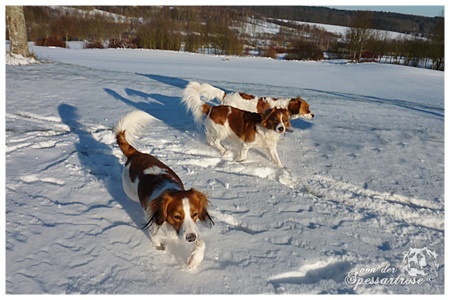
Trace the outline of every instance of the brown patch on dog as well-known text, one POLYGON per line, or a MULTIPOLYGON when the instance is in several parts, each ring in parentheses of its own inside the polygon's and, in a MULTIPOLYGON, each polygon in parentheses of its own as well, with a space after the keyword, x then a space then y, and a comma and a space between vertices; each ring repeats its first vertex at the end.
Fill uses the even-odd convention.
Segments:
POLYGON ((211 108, 211 106, 209 104, 205 103, 202 105, 202 113, 206 115, 209 111, 211 108))
POLYGON ((287 128, 291 127, 290 120, 289 111, 286 109, 274 108, 270 108, 272 109, 267 109, 262 116, 263 119, 261 123, 265 128, 273 130, 281 123, 283 123, 285 127, 286 128, 287 128))
POLYGON ((131 145, 130 145, 126 139, 125 135, 125 131, 120 131, 122 132, 118 132, 116 136, 117 143, 119 146, 124 155, 128 158, 135 154, 138 151, 131 145))
POLYGON ((218 106, 211 107, 211 111, 209 117, 212 120, 217 124, 224 125, 227 119, 227 117, 230 111, 229 108, 229 106, 225 106, 222 105, 218 106))
POLYGON ((208 204, 209 202, 206 196, 202 193, 194 189, 191 189, 187 191, 171 191, 169 190, 165 192, 158 198, 152 201, 150 205, 155 224, 159 226, 166 222, 168 223, 179 233, 181 227, 186 217, 183 207, 183 199, 189 198, 190 208, 190 216, 195 223, 198 219, 210 227, 214 223, 211 218, 207 210, 208 204))
POLYGON ((300 109, 301 105, 300 98, 296 98, 298 99, 292 99, 289 103, 288 107, 287 108, 289 112, 293 115, 297 115, 300 114, 300 109))
POLYGON ((229 123, 230 127, 237 136, 241 139, 246 142, 253 142, 256 137, 256 124, 259 124, 262 120, 261 115, 257 113, 253 113, 251 112, 245 111, 231 107, 231 112, 228 118, 229 123))
MULTIPOLYGON (((181 180, 175 172, 155 157, 149 154, 145 154, 137 151, 134 155, 129 158, 128 164, 130 164, 129 169, 129 173, 131 181, 134 182, 138 176, 139 176, 143 176, 144 170, 151 166, 155 166, 159 168, 165 172, 164 176, 171 179, 176 182, 183 188, 183 184, 181 180)), ((140 181, 144 179, 141 177, 139 177, 140 181)))
POLYGON ((251 100, 255 98, 255 96, 249 94, 243 93, 239 93, 239 94, 241 97, 242 98, 245 100, 251 100))
POLYGON ((311 114, 311 116, 314 117, 314 114, 312 114, 309 108, 309 104, 304 100, 299 97, 297 99, 301 100, 300 101, 300 115, 306 115, 311 114))
POLYGON ((258 113, 262 113, 266 111, 266 110, 270 108, 270 104, 267 102, 266 98, 259 98, 257 103, 257 107, 256 108, 258 113))
POLYGON ((221 105, 219 106, 212 107, 209 116, 210 119, 217 124, 224 126, 226 121, 228 121, 229 126, 234 133, 242 140, 246 142, 254 142, 256 135, 256 124, 261 123, 262 119, 261 115, 257 113, 254 113, 238 109, 230 106, 221 105))
POLYGON ((309 104, 306 101, 299 97, 296 98, 291 100, 289 103, 288 109, 291 114, 294 115, 298 115, 303 116, 311 114, 311 117, 314 117, 314 114, 312 114, 309 108, 309 104))

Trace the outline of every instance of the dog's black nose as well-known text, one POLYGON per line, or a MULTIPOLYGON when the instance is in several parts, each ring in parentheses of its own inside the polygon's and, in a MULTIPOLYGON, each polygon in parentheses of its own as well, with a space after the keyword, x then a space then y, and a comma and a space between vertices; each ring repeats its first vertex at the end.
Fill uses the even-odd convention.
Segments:
POLYGON ((281 126, 277 128, 278 132, 283 132, 284 131, 284 127, 281 126))
POLYGON ((196 235, 193 233, 191 233, 186 236, 186 240, 189 242, 194 242, 196 239, 196 235))

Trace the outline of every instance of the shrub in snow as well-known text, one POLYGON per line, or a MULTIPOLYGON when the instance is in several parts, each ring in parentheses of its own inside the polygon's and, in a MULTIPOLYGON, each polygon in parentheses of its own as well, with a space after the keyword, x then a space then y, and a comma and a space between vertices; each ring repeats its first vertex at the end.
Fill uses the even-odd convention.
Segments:
POLYGON ((66 42, 60 38, 55 36, 51 36, 47 38, 39 38, 35 41, 35 45, 38 46, 57 47, 66 48, 66 42))

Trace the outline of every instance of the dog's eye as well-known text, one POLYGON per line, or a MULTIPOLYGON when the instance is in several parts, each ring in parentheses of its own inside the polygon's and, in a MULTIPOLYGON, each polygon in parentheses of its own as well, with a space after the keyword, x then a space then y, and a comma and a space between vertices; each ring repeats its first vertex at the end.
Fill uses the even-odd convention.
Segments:
POLYGON ((181 215, 175 215, 174 214, 173 219, 177 221, 181 221, 182 219, 181 215))
POLYGON ((196 213, 195 211, 192 216, 192 218, 196 218, 198 215, 197 211, 196 213))

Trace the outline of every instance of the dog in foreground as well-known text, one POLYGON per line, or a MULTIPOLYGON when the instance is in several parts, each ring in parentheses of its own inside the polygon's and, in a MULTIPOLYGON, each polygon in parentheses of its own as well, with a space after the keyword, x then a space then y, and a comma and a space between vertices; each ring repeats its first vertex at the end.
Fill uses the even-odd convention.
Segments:
POLYGON ((299 97, 295 98, 284 98, 258 97, 240 92, 235 92, 227 94, 226 92, 222 90, 205 83, 200 85, 201 84, 195 83, 199 85, 200 94, 206 102, 217 98, 222 105, 228 105, 248 111, 262 113, 269 108, 275 108, 273 107, 283 108, 288 110, 292 119, 302 118, 308 120, 312 119, 314 115, 310 110, 309 105, 306 101, 299 97))
POLYGON ((197 220, 206 223, 210 228, 213 222, 207 210, 209 201, 203 193, 192 188, 186 190, 179 176, 171 169, 155 157, 149 154, 141 153, 132 146, 130 142, 147 124, 155 119, 143 111, 133 111, 122 118, 116 126, 115 130, 117 142, 121 150, 127 159, 122 176, 124 190, 130 199, 140 202, 148 217, 148 221, 145 227, 151 228, 151 240, 157 249, 163 250, 165 241, 169 239, 179 239, 184 242, 195 243, 194 251, 189 256, 187 264, 189 268, 195 268, 201 263, 204 257, 205 243, 200 237, 196 224, 197 220))
POLYGON ((280 135, 286 132, 290 125, 288 109, 272 108, 268 108, 262 113, 256 113, 243 110, 228 105, 211 106, 201 100, 202 86, 196 82, 190 82, 183 92, 182 102, 193 115, 196 122, 200 123, 204 115, 205 117, 204 123, 207 139, 209 144, 216 147, 222 155, 226 154, 227 150, 220 142, 230 137, 235 139, 229 139, 232 141, 238 140, 240 148, 238 161, 246 160, 248 151, 252 147, 261 147, 267 149, 269 155, 273 162, 279 167, 283 167, 277 151, 277 145, 280 135))

